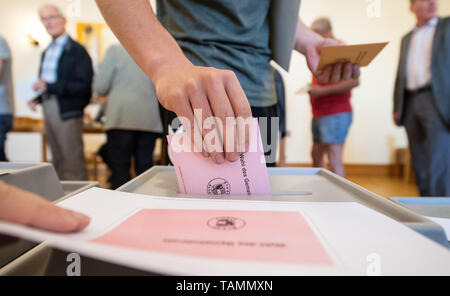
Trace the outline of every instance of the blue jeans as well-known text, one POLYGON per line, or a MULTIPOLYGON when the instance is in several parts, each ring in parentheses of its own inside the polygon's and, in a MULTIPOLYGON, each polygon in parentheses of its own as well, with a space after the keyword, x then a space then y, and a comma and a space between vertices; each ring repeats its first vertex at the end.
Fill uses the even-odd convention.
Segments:
POLYGON ((3 114, 1 115, 0 116, 0 161, 7 161, 7 159, 5 153, 5 146, 6 136, 8 132, 12 130, 13 124, 13 116, 11 115, 3 114))
POLYGON ((322 117, 313 119, 312 124, 312 128, 313 140, 315 143, 330 144, 344 144, 350 127, 352 122, 352 115, 351 111, 350 113, 341 113, 322 117))

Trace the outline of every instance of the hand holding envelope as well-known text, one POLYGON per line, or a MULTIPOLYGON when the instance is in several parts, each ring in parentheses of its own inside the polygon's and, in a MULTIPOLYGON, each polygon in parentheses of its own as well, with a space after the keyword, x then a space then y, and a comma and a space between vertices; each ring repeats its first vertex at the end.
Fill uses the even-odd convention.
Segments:
POLYGON ((364 44, 356 45, 344 45, 324 47, 322 48, 321 53, 318 69, 323 71, 328 65, 337 64, 345 64, 347 63, 356 64, 362 67, 368 66, 374 59, 385 47, 389 43, 385 42, 385 43, 364 44))

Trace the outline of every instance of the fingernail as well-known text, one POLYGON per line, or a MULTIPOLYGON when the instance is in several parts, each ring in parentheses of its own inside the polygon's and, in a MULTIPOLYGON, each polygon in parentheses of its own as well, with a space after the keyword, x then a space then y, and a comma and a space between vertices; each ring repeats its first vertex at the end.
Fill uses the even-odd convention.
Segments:
POLYGON ((223 155, 222 154, 221 152, 219 155, 218 153, 215 157, 215 160, 217 164, 223 164, 225 161, 225 159, 223 155))
POLYGON ((76 219, 80 226, 81 225, 88 224, 90 222, 90 218, 87 216, 83 214, 77 212, 73 212, 73 210, 71 213, 74 218, 76 219))
POLYGON ((231 153, 233 154, 230 154, 228 160, 231 162, 236 162, 239 158, 239 154, 235 153, 231 153))

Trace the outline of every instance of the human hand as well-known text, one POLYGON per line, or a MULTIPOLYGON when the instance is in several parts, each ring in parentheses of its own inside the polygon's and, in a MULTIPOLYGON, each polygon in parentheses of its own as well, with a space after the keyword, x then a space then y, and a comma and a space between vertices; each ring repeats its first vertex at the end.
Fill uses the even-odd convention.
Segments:
POLYGON ((210 157, 218 164, 222 164, 227 160, 233 162, 239 160, 240 154, 249 151, 250 134, 252 113, 246 96, 234 72, 225 70, 195 66, 188 62, 179 62, 171 65, 159 71, 154 82, 158 99, 165 108, 176 113, 178 117, 185 118, 190 123, 191 131, 191 143, 194 143, 194 151, 201 152, 206 157, 210 157), (211 138, 210 133, 215 133, 216 139, 220 139, 220 143, 211 143, 204 138, 211 138), (207 127, 213 117, 220 123, 207 127), (238 119, 233 125, 231 120, 238 119), (249 133, 245 133, 248 126, 249 133), (198 136, 194 136, 196 132, 198 136))
POLYGON ((44 230, 62 233, 70 233, 82 231, 88 225, 90 221, 89 217, 79 213, 61 208, 34 194, 30 193, 0 182, 0 221, 9 222, 28 226, 44 230))
POLYGON ((327 65, 324 69, 320 70, 318 68, 320 60, 320 52, 322 48, 329 46, 336 46, 344 44, 340 41, 336 40, 327 38, 319 42, 314 43, 307 47, 305 56, 307 60, 308 66, 313 74, 320 82, 325 83, 336 83, 342 80, 355 79, 359 79, 360 75, 360 69, 359 65, 350 63, 339 63, 332 65, 327 65))
POLYGON ((309 95, 313 98, 320 97, 320 89, 321 87, 317 85, 312 85, 309 91, 308 90, 309 95))
POLYGON ((394 112, 393 115, 393 119, 394 123, 398 126, 400 126, 400 116, 399 112, 394 112))
POLYGON ((40 79, 33 85, 33 90, 37 92, 39 91, 41 92, 45 92, 47 89, 47 84, 44 80, 40 79))
POLYGON ((34 99, 29 101, 28 102, 27 104, 30 109, 35 112, 37 111, 37 107, 39 104, 38 100, 34 99))

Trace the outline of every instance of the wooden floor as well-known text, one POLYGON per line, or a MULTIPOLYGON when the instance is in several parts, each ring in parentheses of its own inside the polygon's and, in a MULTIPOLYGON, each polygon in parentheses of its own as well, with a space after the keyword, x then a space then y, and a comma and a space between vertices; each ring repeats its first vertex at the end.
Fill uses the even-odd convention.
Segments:
POLYGON ((402 178, 388 177, 361 176, 355 176, 348 176, 347 179, 379 195, 386 197, 415 197, 419 196, 416 185, 412 183, 405 182, 402 178))

